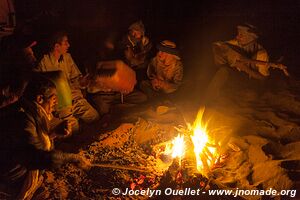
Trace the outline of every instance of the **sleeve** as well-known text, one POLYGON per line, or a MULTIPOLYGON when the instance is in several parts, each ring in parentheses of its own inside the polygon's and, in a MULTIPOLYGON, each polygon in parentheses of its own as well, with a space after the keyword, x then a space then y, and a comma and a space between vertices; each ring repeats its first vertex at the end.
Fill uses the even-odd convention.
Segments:
POLYGON ((79 81, 82 76, 82 75, 76 64, 69 53, 68 55, 67 53, 66 60, 68 75, 68 79, 70 86, 72 90, 80 90, 81 88, 79 81))
POLYGON ((75 160, 76 162, 76 157, 74 154, 64 153, 56 150, 46 151, 41 148, 36 128, 35 122, 25 114, 22 117, 24 121, 21 127, 21 131, 20 140, 20 144, 18 149, 16 153, 18 160, 29 169, 46 169, 52 167, 56 167, 67 162, 71 162, 75 160))
POLYGON ((82 75, 76 64, 70 54, 67 54, 66 58, 67 62, 67 64, 69 67, 69 78, 70 80, 75 79, 81 76, 82 75))
POLYGON ((157 76, 155 62, 156 64, 156 61, 154 57, 148 65, 147 72, 148 79, 149 78, 151 80, 155 79, 157 76))
POLYGON ((173 73, 173 77, 172 80, 166 81, 163 87, 163 89, 165 93, 171 93, 177 90, 180 85, 181 85, 183 76, 183 67, 181 62, 179 61, 178 60, 174 67, 173 73))
MULTIPOLYGON (((222 42, 218 41, 220 42, 215 42, 213 43, 213 47, 214 61, 217 66, 228 65, 232 67, 234 67, 235 66, 237 61, 240 57, 240 54, 236 52, 227 46, 225 42, 222 42)), ((236 42, 235 40, 231 40, 226 42, 234 46, 236 42)))
MULTIPOLYGON (((256 57, 254 59, 262 61, 266 61, 267 62, 269 61, 269 57, 267 52, 266 50, 262 48, 263 49, 259 50, 256 54, 256 57)), ((255 66, 259 69, 258 70, 262 75, 267 76, 270 74, 269 69, 270 67, 268 65, 258 64, 255 66)))
POLYGON ((143 41, 143 51, 144 53, 148 53, 151 49, 152 48, 152 44, 148 38, 149 37, 144 36, 143 41))
POLYGON ((45 58, 41 59, 39 63, 33 68, 33 71, 38 72, 42 72, 46 71, 46 69, 45 58))
POLYGON ((222 43, 220 42, 214 42, 212 46, 214 58, 214 61, 216 65, 222 65, 227 64, 227 62, 225 56, 224 57, 225 51, 223 47, 222 49, 222 43))
POLYGON ((51 151, 46 151, 41 148, 41 143, 39 142, 39 138, 37 132, 35 122, 31 119, 27 117, 25 113, 21 116, 22 124, 20 127, 20 149, 19 147, 16 153, 18 158, 22 164, 23 164, 30 169, 42 169, 49 168, 52 164, 51 151))
POLYGON ((176 65, 176 68, 174 74, 173 82, 178 85, 180 85, 182 81, 183 77, 183 66, 181 61, 178 61, 176 65))

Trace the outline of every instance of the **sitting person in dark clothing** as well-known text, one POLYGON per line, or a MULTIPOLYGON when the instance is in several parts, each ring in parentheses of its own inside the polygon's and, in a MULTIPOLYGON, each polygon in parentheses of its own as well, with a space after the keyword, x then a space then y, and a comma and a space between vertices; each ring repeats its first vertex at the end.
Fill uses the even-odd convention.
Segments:
POLYGON ((35 77, 27 85, 23 95, 20 100, 0 110, 0 138, 2 142, 0 153, 0 185, 5 187, 7 191, 15 195, 12 199, 30 199, 42 182, 41 169, 46 169, 52 167, 57 167, 64 163, 70 162, 77 163, 79 167, 85 168, 89 163, 83 158, 75 154, 64 153, 53 149, 53 139, 57 137, 63 137, 67 135, 71 132, 69 122, 65 122, 50 130, 49 122, 52 117, 52 112, 57 103, 57 98, 55 85, 49 80, 42 77, 35 77))
POLYGON ((124 55, 125 60, 124 61, 132 68, 136 71, 137 75, 137 80, 139 81, 145 79, 146 77, 147 60, 149 59, 149 54, 152 47, 152 44, 147 36, 145 36, 145 29, 144 25, 141 20, 130 25, 128 29, 128 34, 123 38, 121 46, 121 49, 124 55))

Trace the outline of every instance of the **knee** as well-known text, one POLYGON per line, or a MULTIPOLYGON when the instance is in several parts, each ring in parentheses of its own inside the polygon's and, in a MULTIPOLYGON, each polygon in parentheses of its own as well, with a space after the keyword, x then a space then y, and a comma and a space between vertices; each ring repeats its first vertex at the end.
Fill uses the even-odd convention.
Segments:
POLYGON ((110 104, 100 104, 102 105, 98 105, 98 109, 97 109, 99 113, 101 116, 106 114, 109 113, 110 109, 110 104))
POLYGON ((90 105, 89 109, 86 111, 86 115, 84 117, 84 115, 81 117, 84 122, 88 123, 92 123, 99 120, 100 118, 98 111, 90 105))
POLYGON ((94 110, 92 115, 93 117, 92 121, 98 121, 100 119, 100 115, 99 115, 98 111, 93 108, 93 110, 94 110))

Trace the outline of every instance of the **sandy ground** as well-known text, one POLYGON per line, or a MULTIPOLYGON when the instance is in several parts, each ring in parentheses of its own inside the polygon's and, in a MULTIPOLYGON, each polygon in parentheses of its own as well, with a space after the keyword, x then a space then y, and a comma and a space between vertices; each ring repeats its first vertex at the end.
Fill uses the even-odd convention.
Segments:
MULTIPOLYGON (((204 121, 208 122, 208 129, 215 133, 214 137, 222 143, 222 147, 229 155, 223 167, 212 171, 210 175, 220 188, 235 189, 261 189, 265 190, 272 188, 278 191, 286 189, 299 189, 300 179, 300 129, 299 125, 300 105, 299 97, 297 92, 300 87, 300 82, 291 81, 282 88, 261 91, 251 88, 242 88, 238 85, 232 85, 224 89, 218 98, 205 106, 204 121)), ((159 165, 156 160, 143 145, 150 143, 168 140, 174 136, 174 126, 182 125, 186 122, 193 122, 195 115, 200 107, 194 104, 189 100, 184 101, 180 100, 172 102, 165 102, 161 103, 168 106, 168 110, 157 110, 157 105, 149 104, 137 107, 125 105, 119 106, 110 122, 109 126, 98 132, 79 136, 73 140, 72 146, 77 145, 81 153, 93 162, 100 163, 110 163, 143 167, 149 167, 158 174, 158 168, 154 169, 159 165), (109 128, 114 131, 109 132, 109 128)), ((149 182, 142 187, 153 187, 159 183, 162 174, 151 175, 147 173, 139 173, 121 170, 103 169, 97 168, 87 172, 82 171, 68 164, 58 171, 46 172, 46 180, 44 186, 50 193, 49 199, 98 199, 112 197, 110 190, 114 187, 126 187, 132 184, 141 187, 138 182, 149 182)), ((242 196, 246 199, 261 199, 261 196, 242 196)), ((280 198, 285 199, 292 198, 294 194, 280 198)), ((220 199, 228 199, 228 197, 220 197, 220 199)))

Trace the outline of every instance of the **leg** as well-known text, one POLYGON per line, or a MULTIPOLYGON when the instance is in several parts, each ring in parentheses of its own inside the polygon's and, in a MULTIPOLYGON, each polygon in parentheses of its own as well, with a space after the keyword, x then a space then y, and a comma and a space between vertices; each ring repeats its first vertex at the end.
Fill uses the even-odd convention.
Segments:
POLYGON ((99 115, 97 111, 88 103, 86 99, 82 98, 81 99, 75 100, 73 103, 73 114, 76 118, 80 119, 86 123, 91 123, 96 121, 99 119, 99 115))
POLYGON ((220 92, 227 80, 228 80, 229 72, 227 68, 228 67, 221 67, 216 73, 213 78, 210 82, 206 90, 204 98, 204 102, 205 104, 209 102, 218 98, 220 94, 220 92))
POLYGON ((96 108, 98 112, 101 116, 109 112, 111 106, 118 97, 117 97, 115 93, 110 93, 112 94, 106 93, 108 94, 102 93, 97 93, 95 94, 91 94, 91 96, 90 97, 96 108))
POLYGON ((124 100, 126 103, 137 104, 142 103, 146 101, 147 101, 147 96, 142 92, 135 89, 134 91, 124 96, 124 100))

